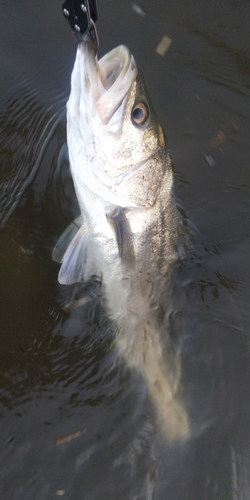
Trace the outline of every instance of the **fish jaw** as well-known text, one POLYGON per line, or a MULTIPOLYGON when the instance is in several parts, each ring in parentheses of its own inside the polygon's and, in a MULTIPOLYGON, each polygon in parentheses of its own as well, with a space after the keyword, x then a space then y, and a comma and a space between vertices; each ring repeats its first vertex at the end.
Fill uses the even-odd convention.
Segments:
POLYGON ((114 131, 119 129, 121 122, 123 102, 132 83, 137 75, 137 70, 133 56, 125 46, 118 47, 107 54, 98 62, 94 53, 93 48, 89 42, 82 42, 78 47, 71 80, 71 93, 67 105, 67 134, 70 162, 72 174, 75 184, 78 197, 81 196, 81 187, 88 187, 93 194, 107 203, 124 207, 136 207, 136 203, 129 201, 125 196, 119 196, 111 189, 115 182, 107 173, 104 168, 107 163, 107 143, 111 134, 114 141, 114 131))
POLYGON ((99 124, 107 125, 126 96, 130 87, 135 79, 138 73, 135 61, 129 50, 126 46, 122 45, 112 50, 104 56, 98 61, 91 42, 83 42, 78 45, 76 58, 72 74, 71 83, 71 92, 67 106, 70 112, 80 107, 86 113, 80 117, 83 119, 83 126, 85 126, 84 117, 88 116, 89 120, 96 119, 99 124))

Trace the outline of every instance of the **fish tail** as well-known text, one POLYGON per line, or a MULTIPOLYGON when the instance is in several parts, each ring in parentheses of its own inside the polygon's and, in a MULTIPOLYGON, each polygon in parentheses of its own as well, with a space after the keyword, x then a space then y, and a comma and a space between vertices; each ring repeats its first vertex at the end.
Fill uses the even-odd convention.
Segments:
POLYGON ((178 398, 178 389, 180 384, 181 372, 180 357, 177 361, 177 370, 175 375, 172 369, 168 363, 167 356, 164 356, 161 339, 159 333, 156 329, 148 327, 145 331, 143 346, 143 365, 142 370, 146 379, 148 384, 149 394, 155 406, 156 412, 156 419, 159 427, 166 438, 170 440, 186 440, 190 435, 190 424, 187 412, 183 404, 178 398))
MULTIPOLYGON (((133 324, 126 328, 122 328, 116 342, 129 365, 140 371, 147 383, 149 396, 155 407, 157 424, 163 435, 170 441, 175 440, 183 441, 189 438, 191 432, 189 418, 186 410, 183 404, 178 397, 178 390, 180 385, 181 373, 181 363, 178 357, 175 361, 175 368, 169 361, 168 357, 163 350, 160 334, 157 328, 149 322, 137 325, 135 318, 133 324)), ((130 319, 129 323, 134 320, 130 319)))

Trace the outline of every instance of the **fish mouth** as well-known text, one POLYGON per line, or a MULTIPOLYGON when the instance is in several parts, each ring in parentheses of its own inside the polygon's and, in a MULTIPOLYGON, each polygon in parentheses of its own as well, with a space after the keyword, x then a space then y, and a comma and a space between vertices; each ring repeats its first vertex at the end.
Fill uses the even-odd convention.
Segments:
MULTIPOLYGON (((82 186, 86 187, 99 198, 110 204, 133 208, 137 207, 137 203, 114 193, 114 185, 116 181, 104 170, 110 150, 114 141, 114 136, 122 128, 124 107, 129 91, 137 76, 138 72, 135 61, 128 48, 122 45, 110 51, 98 61, 92 43, 88 41, 83 41, 78 46, 76 58, 71 78, 71 91, 67 105, 67 138, 71 168, 72 173, 77 186, 82 186)), ((118 178, 117 183, 121 182, 122 178, 118 178)))
POLYGON ((85 63, 85 69, 89 82, 95 104, 96 110, 100 118, 103 125, 107 125, 124 100, 132 84, 136 78, 138 72, 134 58, 127 47, 123 45, 118 46, 106 54, 98 61, 94 53, 93 48, 86 44, 82 44, 81 50, 85 52, 85 57, 88 61, 87 66, 85 63))
POLYGON ((135 61, 128 48, 124 45, 120 45, 109 52, 105 55, 97 62, 98 74, 104 89, 107 91, 116 83, 117 84, 125 80, 129 78, 130 71, 134 71, 136 67, 135 61))

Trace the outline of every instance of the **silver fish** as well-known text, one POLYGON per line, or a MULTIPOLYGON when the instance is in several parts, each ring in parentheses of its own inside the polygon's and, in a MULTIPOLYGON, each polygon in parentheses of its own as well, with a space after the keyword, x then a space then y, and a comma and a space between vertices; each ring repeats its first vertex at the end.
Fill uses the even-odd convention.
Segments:
POLYGON ((158 422, 168 439, 183 439, 189 437, 190 427, 187 413, 176 395, 180 376, 170 368, 168 349, 163 343, 161 333, 166 332, 168 320, 167 308, 171 310, 171 292, 170 277, 172 264, 177 260, 178 232, 181 219, 176 203, 173 184, 172 164, 165 136, 154 112, 143 81, 133 57, 125 46, 119 46, 97 61, 91 42, 85 41, 79 44, 71 81, 71 91, 67 106, 67 138, 71 171, 81 212, 81 216, 60 239, 53 253, 54 260, 62 261, 59 277, 59 283, 68 284, 88 280, 93 274, 102 276, 102 285, 107 301, 109 314, 118 324, 117 345, 129 364, 141 371, 147 381, 150 395, 156 407, 158 422), (68 237, 73 239, 64 253, 68 237), (164 308, 164 319, 159 319, 164 308))

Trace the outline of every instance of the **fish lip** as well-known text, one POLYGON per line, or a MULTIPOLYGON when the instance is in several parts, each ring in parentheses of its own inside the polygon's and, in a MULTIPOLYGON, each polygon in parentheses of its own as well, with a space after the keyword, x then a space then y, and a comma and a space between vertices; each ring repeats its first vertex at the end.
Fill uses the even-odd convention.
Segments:
POLYGON ((121 107, 121 114, 122 116, 123 103, 134 80, 136 79, 138 72, 135 61, 129 50, 126 46, 121 45, 113 49, 104 55, 99 61, 95 55, 93 44, 90 42, 83 41, 79 47, 83 55, 82 63, 84 66, 83 72, 85 77, 85 81, 89 81, 89 89, 94 107, 102 125, 108 125, 117 110, 121 107))

